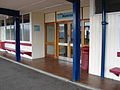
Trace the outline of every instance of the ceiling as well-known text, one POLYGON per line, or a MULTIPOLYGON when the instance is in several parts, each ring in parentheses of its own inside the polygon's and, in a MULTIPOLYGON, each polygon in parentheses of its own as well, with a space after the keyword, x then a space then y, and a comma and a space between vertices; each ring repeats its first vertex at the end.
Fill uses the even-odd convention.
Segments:
MULTIPOLYGON (((67 9, 71 9, 72 8, 72 4, 69 2, 65 0, 0 0, 0 8, 4 8, 16 10, 20 10, 21 13, 24 14, 22 13, 34 12, 38 11, 46 13, 51 12, 63 10, 67 9)), ((81 0, 82 3, 84 1, 85 2, 90 0, 81 0)))
POLYGON ((65 0, 0 0, 0 7, 2 8, 6 8, 16 10, 20 10, 22 14, 23 13, 34 11, 48 12, 53 11, 58 9, 59 10, 63 9, 67 9, 71 8, 71 3, 70 3, 65 0))

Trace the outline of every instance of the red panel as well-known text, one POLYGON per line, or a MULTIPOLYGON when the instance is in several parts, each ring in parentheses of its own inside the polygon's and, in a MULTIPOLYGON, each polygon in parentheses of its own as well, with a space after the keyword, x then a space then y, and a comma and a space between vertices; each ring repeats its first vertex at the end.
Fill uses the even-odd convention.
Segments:
POLYGON ((4 49, 4 42, 0 42, 0 48, 3 49, 4 49))
MULTIPOLYGON (((32 52, 24 51, 21 50, 20 53, 22 54, 26 54, 30 56, 32 56, 32 52)), ((5 50, 12 51, 13 52, 17 52, 14 50, 9 48, 5 48, 5 50)))
POLYGON ((115 67, 115 68, 110 69, 110 72, 116 74, 118 77, 120 74, 120 68, 119 67, 115 67))
POLYGON ((120 57, 120 52, 117 52, 117 57, 120 57))
MULTIPOLYGON (((20 45, 28 46, 32 46, 32 44, 28 43, 20 43, 20 45)), ((14 44, 15 44, 15 42, 5 41, 5 43, 14 44)))
MULTIPOLYGON (((26 55, 32 56, 32 52, 28 52, 28 51, 22 51, 22 50, 20 51, 21 54, 26 54, 26 55)), ((15 44, 15 42, 5 41, 5 42, 3 42, 3 43, 2 42, 0 43, 0 48, 4 46, 1 46, 1 45, 4 45, 5 43, 8 43, 8 44, 15 44), (2 44, 1 43, 2 43, 2 44)), ((32 44, 29 43, 20 43, 20 45, 24 45, 24 46, 32 46, 32 44)), ((16 52, 14 49, 10 49, 10 48, 4 48, 5 50, 12 51, 12 52, 16 52)))

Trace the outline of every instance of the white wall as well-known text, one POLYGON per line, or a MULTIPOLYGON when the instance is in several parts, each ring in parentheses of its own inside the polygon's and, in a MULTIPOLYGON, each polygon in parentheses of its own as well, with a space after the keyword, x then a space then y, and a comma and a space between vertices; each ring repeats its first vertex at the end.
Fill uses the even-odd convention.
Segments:
POLYGON ((31 24, 32 28, 31 26, 32 30, 32 57, 33 59, 37 58, 41 58, 45 56, 44 53, 44 13, 37 12, 33 12, 31 15, 31 19, 32 23, 31 22, 32 26, 31 24), (39 25, 40 27, 40 31, 34 31, 34 25, 39 25))
MULTIPOLYGON (((117 56, 117 52, 120 51, 120 12, 116 13, 111 13, 107 14, 107 21, 109 24, 107 25, 106 40, 106 56, 105 61, 106 59, 105 66, 105 76, 106 78, 110 78, 115 80, 119 80, 120 82, 120 77, 118 77, 112 73, 109 72, 110 69, 116 67, 120 67, 120 58, 118 57, 117 56)), ((90 5, 90 20, 91 24, 90 31, 90 55, 89 59, 90 57, 89 68, 89 73, 91 74, 100 76, 101 72, 101 48, 102 42, 101 44, 102 40, 102 27, 101 23, 102 19, 101 15, 94 14, 94 9, 95 11, 94 4, 94 0, 91 0, 90 5)))

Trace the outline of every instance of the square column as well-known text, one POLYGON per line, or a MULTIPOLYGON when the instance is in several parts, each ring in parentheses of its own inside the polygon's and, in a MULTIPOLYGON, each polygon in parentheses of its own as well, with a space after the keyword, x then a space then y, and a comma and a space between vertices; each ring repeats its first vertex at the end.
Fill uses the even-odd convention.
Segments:
POLYGON ((80 79, 80 36, 81 38, 80 31, 80 0, 74 0, 73 3, 73 71, 72 80, 75 81, 81 80, 80 79))
POLYGON ((20 54, 20 22, 19 17, 14 17, 14 21, 15 29, 15 34, 16 38, 15 36, 16 44, 16 48, 15 46, 16 50, 16 61, 20 62, 21 59, 20 54))

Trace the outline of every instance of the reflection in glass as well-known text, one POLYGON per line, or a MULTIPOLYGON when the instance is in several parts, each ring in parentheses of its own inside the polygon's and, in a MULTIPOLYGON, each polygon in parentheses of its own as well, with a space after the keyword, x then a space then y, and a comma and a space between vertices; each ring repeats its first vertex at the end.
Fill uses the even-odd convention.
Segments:
POLYGON ((73 58, 73 47, 71 47, 71 58, 73 58))
POLYGON ((54 55, 54 45, 47 45, 47 54, 50 55, 54 55))
POLYGON ((84 41, 85 45, 89 45, 89 41, 90 29, 90 22, 85 22, 84 25, 84 31, 85 29, 84 33, 84 37, 85 43, 84 41))
POLYGON ((23 28, 23 41, 30 41, 30 24, 28 23, 24 24, 22 25, 24 25, 23 28))
POLYGON ((23 23, 29 23, 30 21, 30 15, 29 14, 25 14, 24 16, 23 14, 23 23))
POLYGON ((67 46, 59 46, 59 56, 67 57, 67 46))
MULTIPOLYGON (((71 31, 72 29, 71 34, 71 43, 73 43, 73 22, 71 25, 71 31)), ((80 44, 81 42, 81 25, 80 27, 80 44)))
POLYGON ((6 26, 6 40, 10 40, 10 26, 6 26))
POLYGON ((22 38, 23 26, 24 25, 20 24, 20 41, 22 41, 22 38))
POLYGON ((54 42, 54 25, 47 25, 47 29, 46 34, 47 42, 54 42))
POLYGON ((68 29, 67 24, 59 24, 59 42, 62 43, 67 43, 68 38, 67 33, 67 27, 68 29))
POLYGON ((15 40, 15 29, 13 24, 11 27, 11 40, 15 40))

